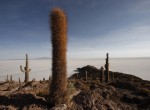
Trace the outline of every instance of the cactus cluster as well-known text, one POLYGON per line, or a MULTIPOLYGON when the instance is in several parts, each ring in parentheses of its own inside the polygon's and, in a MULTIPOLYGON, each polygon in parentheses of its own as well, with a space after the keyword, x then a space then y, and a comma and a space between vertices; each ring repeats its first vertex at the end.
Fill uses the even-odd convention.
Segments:
POLYGON ((58 97, 60 98, 65 94, 67 87, 67 67, 66 60, 67 42, 67 17, 63 10, 59 8, 54 8, 51 12, 49 17, 50 19, 50 28, 51 32, 52 50, 52 79, 50 87, 50 102, 52 105, 56 105, 57 104, 62 102, 59 102, 58 97))
POLYGON ((25 72, 25 78, 24 82, 27 83, 29 80, 29 72, 32 70, 30 69, 29 68, 28 55, 26 53, 26 67, 25 65, 24 70, 20 64, 20 69, 24 74, 25 72))
POLYGON ((13 81, 12 76, 11 74, 10 76, 10 80, 8 74, 5 80, 7 82, 12 82, 13 81))
POLYGON ((106 61, 105 68, 106 72, 105 70, 106 74, 106 81, 108 84, 110 79, 109 70, 109 54, 107 52, 106 57, 106 61))

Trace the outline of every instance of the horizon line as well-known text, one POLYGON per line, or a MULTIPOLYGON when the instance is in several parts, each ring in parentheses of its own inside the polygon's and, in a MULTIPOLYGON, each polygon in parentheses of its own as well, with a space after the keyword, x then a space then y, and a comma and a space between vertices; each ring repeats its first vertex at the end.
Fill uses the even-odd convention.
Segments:
MULTIPOLYGON (((111 59, 149 59, 150 57, 108 57, 111 59)), ((50 57, 41 57, 37 58, 32 58, 30 59, 29 57, 29 60, 42 60, 53 59, 50 57)), ((105 59, 106 57, 92 58, 70 58, 72 57, 66 59, 77 59, 81 60, 92 59, 105 59)), ((25 58, 19 58, 17 59, 0 59, 0 61, 4 61, 13 60, 25 60, 25 58)))

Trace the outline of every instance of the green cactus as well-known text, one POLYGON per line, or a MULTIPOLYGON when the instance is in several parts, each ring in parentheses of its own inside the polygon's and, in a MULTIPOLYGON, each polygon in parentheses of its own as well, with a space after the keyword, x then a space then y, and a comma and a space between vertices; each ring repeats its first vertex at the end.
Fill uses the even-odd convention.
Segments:
POLYGON ((26 66, 24 67, 24 71, 21 65, 20 64, 20 69, 24 74, 25 72, 25 81, 23 82, 27 83, 29 80, 29 71, 30 73, 31 69, 29 69, 28 56, 26 53, 26 66))
POLYGON ((107 52, 106 57, 106 62, 105 66, 106 72, 106 81, 108 84, 110 79, 109 70, 109 54, 107 52))
POLYGON ((104 68, 105 67, 101 66, 100 71, 100 79, 101 83, 103 83, 104 75, 104 68))
POLYGON ((52 105, 56 105, 61 103, 65 103, 64 98, 63 98, 66 92, 67 86, 67 67, 66 60, 67 42, 67 17, 62 9, 58 8, 54 8, 51 12, 49 17, 50 19, 51 35, 52 35, 51 40, 52 38, 52 78, 50 88, 50 102, 52 105))

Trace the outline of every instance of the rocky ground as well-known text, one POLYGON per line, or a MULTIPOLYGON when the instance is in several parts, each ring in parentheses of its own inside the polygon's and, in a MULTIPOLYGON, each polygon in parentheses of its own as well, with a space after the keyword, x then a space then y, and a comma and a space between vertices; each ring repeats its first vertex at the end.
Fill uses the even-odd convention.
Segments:
POLYGON ((100 81, 99 74, 99 70, 96 68, 92 66, 86 66, 82 68, 78 68, 77 74, 72 75, 68 80, 68 87, 67 92, 69 93, 68 97, 67 104, 62 104, 55 107, 51 108, 47 102, 49 81, 32 81, 28 83, 20 83, 15 81, 7 82, 1 82, 0 85, 0 110, 55 110, 150 110, 150 81, 146 81, 139 78, 135 76, 116 72, 110 72, 110 83, 106 83, 105 80, 105 76, 103 82, 100 81), (87 79, 86 76, 85 71, 88 71, 87 75, 87 79))

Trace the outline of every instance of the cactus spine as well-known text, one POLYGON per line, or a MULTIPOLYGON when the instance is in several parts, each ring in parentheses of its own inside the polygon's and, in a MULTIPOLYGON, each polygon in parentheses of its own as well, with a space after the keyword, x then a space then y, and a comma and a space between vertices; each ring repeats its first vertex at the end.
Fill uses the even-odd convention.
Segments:
POLYGON ((24 71, 21 65, 20 64, 20 69, 24 74, 25 72, 25 82, 26 84, 29 80, 29 71, 30 73, 31 69, 29 69, 28 56, 26 53, 26 66, 24 67, 24 71))
POLYGON ((106 72, 106 82, 109 83, 110 76, 109 73, 109 54, 107 52, 106 57, 106 62, 105 66, 106 72))
POLYGON ((61 103, 65 103, 63 98, 65 93, 66 93, 67 85, 67 68, 66 59, 67 41, 67 17, 62 9, 58 8, 54 8, 51 13, 49 19, 50 17, 50 23, 52 39, 52 79, 50 87, 50 102, 52 105, 56 105, 61 103), (61 99, 61 101, 59 100, 57 99, 61 99))
POLYGON ((103 66, 101 66, 100 71, 100 80, 102 84, 103 82, 104 74, 104 70, 103 66))

